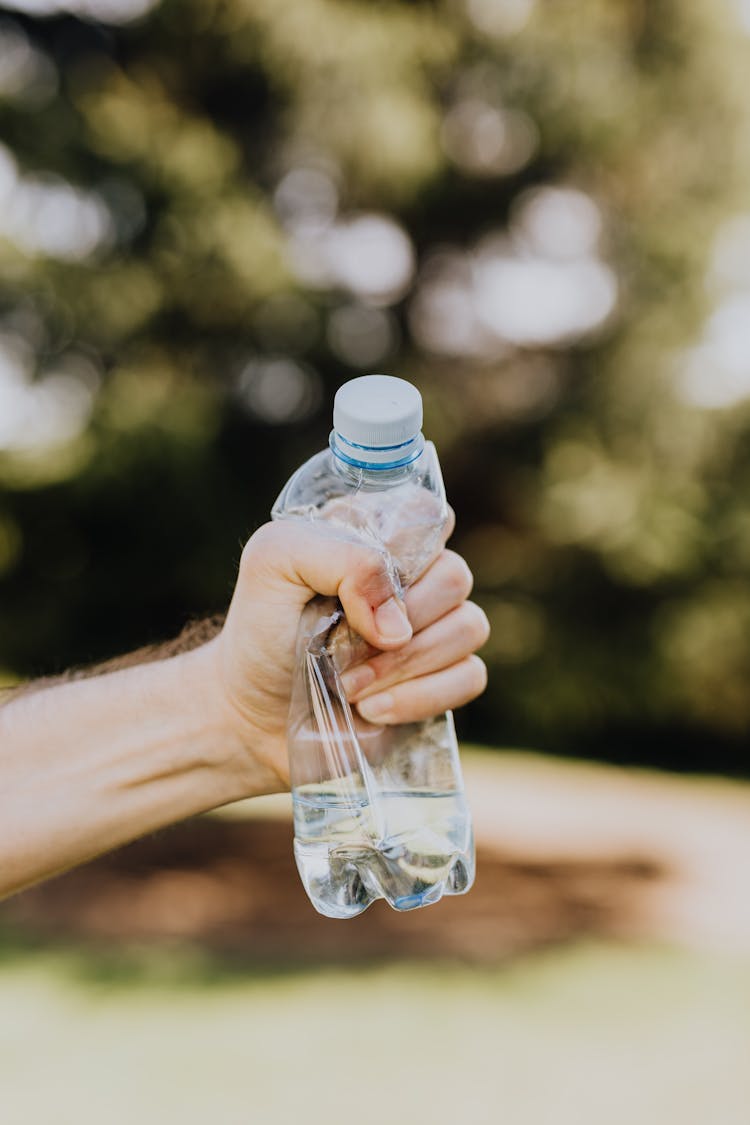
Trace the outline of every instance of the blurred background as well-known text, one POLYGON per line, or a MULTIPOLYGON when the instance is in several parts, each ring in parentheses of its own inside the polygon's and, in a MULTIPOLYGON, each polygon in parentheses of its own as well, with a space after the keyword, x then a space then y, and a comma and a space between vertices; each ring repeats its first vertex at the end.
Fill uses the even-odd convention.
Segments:
POLYGON ((403 918, 379 905, 346 926, 314 917, 290 863, 290 831, 284 798, 194 820, 9 901, 0 913, 0 1062, 7 1122, 174 1121, 316 1118, 337 1109, 362 1122, 429 1114, 434 1122, 617 1122, 747 1125, 750 1033, 750 749, 750 3, 742 0, 72 0, 12 0, 0 5, 0 684, 85 665, 176 634, 188 620, 226 609, 243 541, 262 523, 289 472, 327 442, 333 393, 347 378, 382 370, 417 383, 459 524, 452 544, 468 558, 491 626, 488 692, 459 716, 475 813, 481 869, 472 895, 403 918))

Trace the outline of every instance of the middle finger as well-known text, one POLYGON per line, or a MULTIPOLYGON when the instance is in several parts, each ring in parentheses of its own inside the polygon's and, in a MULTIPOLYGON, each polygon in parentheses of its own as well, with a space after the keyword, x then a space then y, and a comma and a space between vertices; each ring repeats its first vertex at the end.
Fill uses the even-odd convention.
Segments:
POLYGON ((484 644, 489 634, 489 625, 486 616, 478 605, 466 601, 414 636, 411 641, 400 649, 381 653, 362 664, 348 670, 341 679, 350 702, 360 701, 401 682, 430 674, 459 662, 484 644))

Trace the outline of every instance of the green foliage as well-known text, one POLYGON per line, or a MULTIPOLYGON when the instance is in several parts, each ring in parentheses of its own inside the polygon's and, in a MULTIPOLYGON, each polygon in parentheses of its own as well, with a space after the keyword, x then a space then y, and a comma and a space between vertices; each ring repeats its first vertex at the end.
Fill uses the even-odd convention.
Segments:
POLYGON ((549 747, 699 765, 720 745, 724 768, 738 767, 735 748, 748 726, 750 519, 747 397, 712 410, 685 391, 684 371, 712 312, 735 292, 710 263, 716 231, 741 208, 750 170, 744 79, 750 50, 730 7, 707 0, 496 0, 368 3, 364 0, 164 0, 127 23, 101 0, 84 21, 62 0, 46 19, 8 10, 0 23, 0 77, 0 192, 6 200, 0 247, 0 380, 0 665, 22 676, 100 657, 174 631, 187 617, 225 606, 242 541, 263 519, 288 472, 325 440, 333 391, 345 379, 378 367, 415 380, 426 396, 426 428, 438 444, 459 523, 456 544, 477 572, 477 595, 493 620, 490 691, 466 719, 466 729, 488 741, 523 739, 549 747))

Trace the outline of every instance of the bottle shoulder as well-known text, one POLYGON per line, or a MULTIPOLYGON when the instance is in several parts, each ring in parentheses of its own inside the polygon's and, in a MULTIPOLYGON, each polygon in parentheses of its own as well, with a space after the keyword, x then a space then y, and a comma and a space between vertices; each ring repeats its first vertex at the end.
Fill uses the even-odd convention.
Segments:
POLYGON ((341 494, 344 484, 335 468, 333 455, 329 449, 324 449, 314 455, 300 466, 292 475, 283 487, 272 508, 272 518, 277 519, 299 514, 306 509, 317 509, 334 497, 341 494))
POLYGON ((283 488, 272 508, 272 517, 276 519, 305 516, 309 518, 331 501, 360 495, 364 505, 368 507, 377 495, 385 498, 390 493, 394 501, 405 492, 427 492, 437 501, 442 515, 447 508, 444 487, 437 454, 433 443, 426 441, 422 455, 414 462, 398 470, 375 471, 352 468, 336 457, 330 448, 321 450, 298 468, 283 488))

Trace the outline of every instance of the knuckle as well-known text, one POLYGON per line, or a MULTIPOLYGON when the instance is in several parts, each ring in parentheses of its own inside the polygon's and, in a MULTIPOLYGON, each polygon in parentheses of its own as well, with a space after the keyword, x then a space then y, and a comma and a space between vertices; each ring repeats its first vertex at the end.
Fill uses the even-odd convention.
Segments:
POLYGON ((241 553, 240 568, 243 572, 254 566, 258 557, 276 536, 278 532, 277 526, 269 522, 258 528, 246 542, 241 553))
POLYGON ((464 601, 470 595, 473 585, 473 575, 468 565, 462 556, 451 550, 445 550, 445 564, 446 571, 444 580, 452 595, 459 601, 464 601))
POLYGON ((466 633, 467 640, 471 645, 472 649, 481 647, 488 639, 490 632, 490 625, 486 614, 476 603, 466 602, 462 608, 462 613, 465 619, 464 626, 466 633))
POLYGON ((356 560, 357 584, 364 594, 371 596, 377 601, 383 594, 392 594, 391 584, 387 562, 385 555, 374 548, 358 546, 354 549, 356 553, 356 560))
POLYGON ((475 655, 468 657, 469 673, 469 678, 474 696, 482 693, 487 686, 488 680, 487 668, 483 660, 475 655))
POLYGON ((384 681, 390 678, 393 674, 398 672, 404 661, 403 649, 399 649, 386 652, 380 652, 369 660, 369 664, 375 674, 375 683, 380 684, 384 681))

